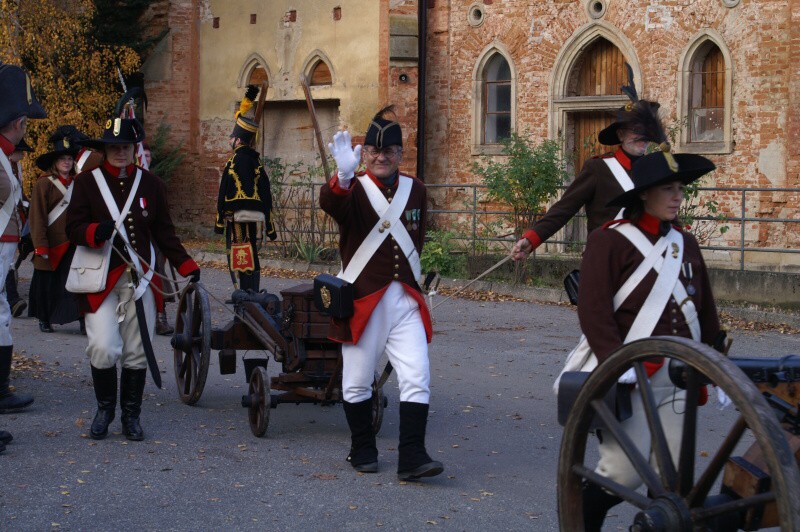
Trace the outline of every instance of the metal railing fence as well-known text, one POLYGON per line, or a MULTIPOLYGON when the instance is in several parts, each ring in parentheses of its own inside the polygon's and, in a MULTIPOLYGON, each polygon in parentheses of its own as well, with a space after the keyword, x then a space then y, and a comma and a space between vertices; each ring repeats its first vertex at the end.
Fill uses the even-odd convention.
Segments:
MULTIPOLYGON (((740 270, 747 269, 746 257, 748 253, 799 254, 800 250, 789 246, 779 247, 780 243, 770 242, 762 243, 756 238, 748 237, 748 224, 759 224, 750 228, 759 233, 766 226, 766 234, 786 236, 786 227, 774 227, 773 224, 800 224, 800 188, 699 187, 698 198, 718 202, 720 211, 726 213, 723 218, 702 214, 694 216, 695 221, 729 227, 725 234, 717 234, 701 245, 703 250, 739 253, 738 265, 740 270), (796 218, 782 217, 754 216, 750 211, 757 207, 766 194, 786 196, 781 203, 796 206, 796 218), (730 231, 738 224, 738 232, 730 231), (735 203, 739 212, 732 212, 735 203)), ((461 241, 463 249, 474 254, 504 245, 508 249, 517 240, 510 223, 502 223, 509 219, 513 212, 486 200, 485 186, 480 184, 426 184, 434 207, 428 210, 430 228, 442 230, 457 230, 456 240, 461 241), (435 205, 448 205, 441 209, 435 205)), ((283 191, 291 190, 292 201, 276 202, 283 226, 279 232, 284 244, 311 240, 326 248, 336 249, 338 234, 336 224, 325 218, 318 206, 318 190, 322 183, 282 183, 283 191)), ((548 240, 548 244, 560 246, 562 250, 581 252, 586 239, 562 238, 563 231, 548 240)), ((586 217, 582 212, 575 217, 579 220, 586 217)), ((798 232, 800 239, 800 226, 794 226, 798 232)))

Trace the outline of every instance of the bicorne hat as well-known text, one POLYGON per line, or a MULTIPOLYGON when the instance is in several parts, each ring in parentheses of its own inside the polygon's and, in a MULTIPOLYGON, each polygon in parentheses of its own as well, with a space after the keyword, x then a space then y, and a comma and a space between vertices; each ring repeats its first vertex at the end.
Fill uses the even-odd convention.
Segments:
POLYGON ((145 136, 145 132, 143 126, 137 119, 131 118, 114 118, 107 121, 101 138, 95 139, 79 140, 78 144, 87 148, 100 151, 104 150, 104 146, 108 144, 135 144, 144 140, 145 136))
POLYGON ((15 151, 28 152, 32 152, 34 151, 32 147, 28 145, 24 139, 24 138, 17 143, 15 147, 15 151))
POLYGON ((403 146, 401 125, 396 121, 387 119, 384 115, 395 112, 393 106, 388 106, 377 113, 373 118, 366 132, 365 137, 364 144, 382 148, 390 146, 403 146))
POLYGON ((675 181, 680 181, 687 185, 715 169, 714 163, 707 158, 694 154, 672 154, 668 152, 657 151, 641 157, 633 163, 631 175, 634 188, 618 196, 609 202, 607 206, 626 207, 634 205, 639 199, 640 193, 655 186, 675 181))
POLYGON ((36 160, 36 165, 44 171, 48 171, 59 157, 63 155, 70 155, 75 157, 80 150, 79 142, 90 139, 86 135, 82 133, 73 125, 63 125, 58 127, 48 140, 52 145, 52 150, 40 156, 36 160))
POLYGON ((30 76, 18 66, 0 63, 0 128, 23 116, 33 119, 42 119, 47 117, 47 113, 41 106, 32 90, 30 76))
POLYGON ((660 106, 657 102, 639 99, 634 80, 633 71, 630 65, 626 63, 628 83, 620 88, 621 92, 629 98, 630 102, 620 108, 616 112, 616 120, 598 134, 598 143, 611 146, 621 143, 617 132, 621 129, 629 129, 635 132, 640 139, 662 146, 662 151, 668 151, 667 147, 668 141, 666 133, 658 116, 660 106))

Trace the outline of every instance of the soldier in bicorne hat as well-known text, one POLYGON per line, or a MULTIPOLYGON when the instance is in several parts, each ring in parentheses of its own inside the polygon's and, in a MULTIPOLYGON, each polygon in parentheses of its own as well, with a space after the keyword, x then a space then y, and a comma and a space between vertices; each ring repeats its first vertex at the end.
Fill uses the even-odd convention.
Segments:
MULTIPOLYGON (((684 197, 684 187, 716 168, 711 161, 699 155, 656 151, 642 157, 634 163, 632 171, 633 187, 610 202, 609 207, 624 208, 623 219, 611 221, 589 235, 582 261, 578 311, 581 329, 599 367, 616 350, 626 343, 649 336, 680 336, 708 344, 723 352, 725 334, 721 330, 707 269, 696 239, 678 225, 677 216, 684 197), (639 280, 623 300, 616 302, 617 296, 634 278, 639 280)), ((668 365, 659 357, 655 357, 644 364, 657 410, 673 460, 677 463, 686 408, 686 390, 677 388, 670 379, 668 365)), ((629 489, 636 490, 643 482, 616 438, 609 430, 598 430, 600 457, 595 472, 629 489)), ((584 531, 599 532, 609 509, 623 501, 587 478, 583 487, 584 531)), ((656 468, 651 448, 651 435, 638 384, 631 392, 632 416, 620 422, 622 429, 644 457, 656 468)), ((635 371, 632 367, 619 378, 619 383, 637 385, 635 371)), ((725 406, 731 402, 720 388, 716 388, 719 405, 725 406)), ((707 399, 707 390, 702 389, 700 405, 707 399)))
POLYGON ((75 172, 75 157, 80 151, 79 141, 89 139, 73 125, 61 125, 49 138, 52 150, 38 157, 36 161, 37 166, 46 173, 36 181, 32 192, 29 219, 30 228, 34 249, 34 272, 31 282, 29 316, 38 318, 40 331, 48 333, 53 331, 52 324, 62 324, 79 321, 80 330, 84 332, 84 324, 76 300, 72 294, 66 291, 65 286, 75 248, 66 235, 66 210, 70 200, 75 172))
POLYGON ((154 334, 157 298, 161 296, 150 281, 154 270, 154 242, 176 268, 178 273, 197 282, 200 276, 200 268, 186 251, 176 234, 169 210, 165 185, 158 177, 134 164, 134 148, 145 136, 144 129, 136 119, 109 119, 100 139, 81 141, 86 146, 104 154, 104 160, 98 168, 78 174, 74 180, 72 197, 67 210, 66 233, 74 245, 100 248, 110 239, 115 249, 110 255, 110 263, 104 289, 98 292, 77 295, 84 314, 88 344, 86 352, 90 360, 92 377, 98 410, 91 426, 90 435, 94 440, 107 437, 109 424, 114 420, 117 401, 117 363, 121 366, 119 393, 123 434, 130 440, 138 441, 145 438, 139 419, 149 357, 155 363, 147 348, 154 334))
POLYGON ((569 222, 581 208, 585 208, 588 234, 606 222, 619 216, 620 210, 607 204, 630 187, 630 175, 632 164, 645 153, 649 143, 661 144, 667 141, 662 128, 657 125, 659 103, 639 99, 633 81, 632 72, 629 67, 629 83, 621 89, 632 100, 616 112, 616 120, 598 134, 598 142, 608 146, 618 146, 615 151, 589 159, 558 201, 549 208, 545 215, 534 224, 513 247, 512 256, 514 260, 525 259, 533 251, 569 222))
MULTIPOLYGON (((4 281, 13 262, 19 240, 22 223, 19 212, 22 188, 18 180, 14 175, 9 157, 15 151, 15 147, 24 137, 29 119, 44 119, 47 115, 37 100, 31 86, 31 80, 27 73, 17 66, 0 63, 0 278, 4 281)), ((0 414, 17 411, 30 405, 34 399, 30 395, 14 393, 10 391, 10 376, 13 347, 13 342, 10 331, 11 312, 4 289, 0 294, 0 414)), ((12 439, 8 432, 0 431, 0 451, 5 450, 5 444, 12 439)))
POLYGON ((347 459, 358 472, 376 472, 378 468, 378 452, 372 420, 373 386, 376 365, 385 352, 396 371, 400 390, 398 463, 397 472, 399 480, 415 480, 443 473, 443 465, 428 455, 425 444, 430 395, 430 374, 428 348, 432 335, 431 319, 419 285, 420 259, 426 231, 427 193, 425 185, 419 179, 399 173, 403 144, 401 127, 393 115, 392 106, 375 114, 366 132, 363 150, 366 173, 354 176, 361 158, 362 146, 352 147, 348 131, 336 133, 329 147, 339 170, 321 189, 319 206, 336 221, 339 227, 339 247, 343 268, 339 277, 354 285, 354 315, 347 319, 331 319, 329 338, 342 343, 342 391, 344 408, 351 434, 351 448, 347 459))
POLYGON ((271 241, 278 237, 272 222, 272 198, 269 179, 261 163, 260 154, 252 147, 258 132, 258 123, 244 115, 251 109, 259 89, 250 84, 235 116, 235 126, 230 136, 233 153, 224 167, 219 187, 215 233, 225 235, 229 264, 235 285, 244 290, 260 291, 260 264, 258 253, 262 230, 271 241))

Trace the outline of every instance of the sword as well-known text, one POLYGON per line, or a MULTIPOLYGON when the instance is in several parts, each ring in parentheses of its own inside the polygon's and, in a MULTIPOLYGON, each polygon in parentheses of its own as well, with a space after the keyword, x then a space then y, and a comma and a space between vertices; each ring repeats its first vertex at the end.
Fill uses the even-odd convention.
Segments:
MULTIPOLYGON (((153 381, 158 388, 162 390, 162 382, 160 374, 160 370, 155 356, 148 330, 146 316, 142 298, 134 300, 135 304, 136 314, 143 346, 145 353, 148 365, 153 381)), ((138 284, 138 275, 133 269, 129 269, 132 282, 134 287, 138 284)))

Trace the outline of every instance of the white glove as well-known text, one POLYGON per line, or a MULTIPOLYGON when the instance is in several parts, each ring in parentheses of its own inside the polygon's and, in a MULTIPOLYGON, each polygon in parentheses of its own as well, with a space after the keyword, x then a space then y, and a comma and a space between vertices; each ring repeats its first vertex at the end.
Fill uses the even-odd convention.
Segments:
POLYGON ((337 166, 339 182, 342 188, 348 188, 350 181, 354 176, 355 171, 358 167, 361 157, 362 146, 358 145, 353 149, 349 131, 338 131, 333 138, 333 143, 329 143, 328 147, 335 161, 337 166))
POLYGON ((618 383, 625 384, 634 384, 637 382, 637 378, 635 368, 631 368, 618 378, 618 383))
POLYGON ((732 401, 727 394, 723 391, 721 387, 716 386, 717 393, 718 409, 723 411, 727 407, 732 404, 732 401))

